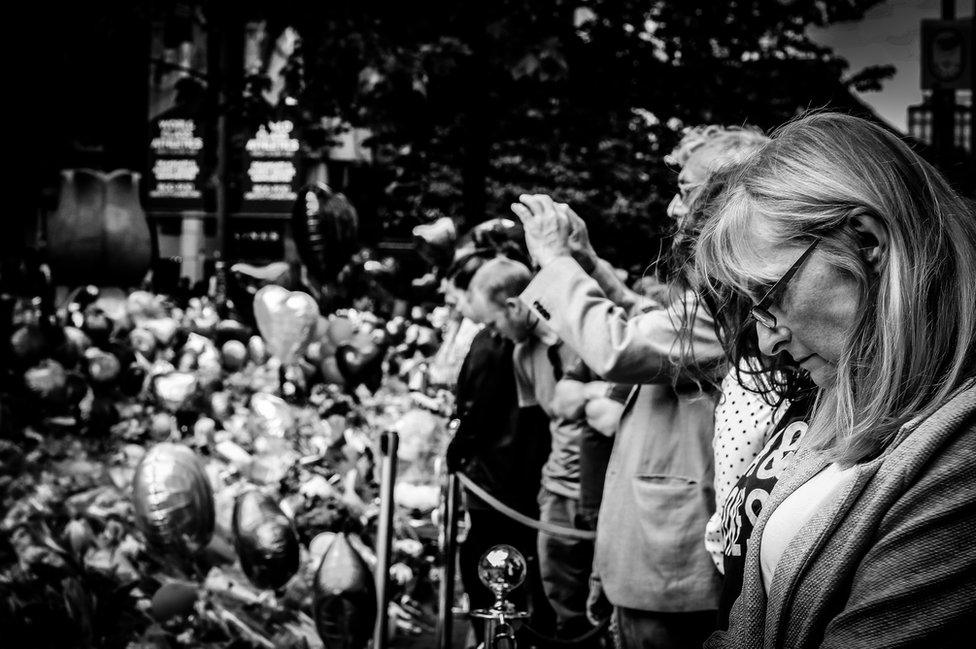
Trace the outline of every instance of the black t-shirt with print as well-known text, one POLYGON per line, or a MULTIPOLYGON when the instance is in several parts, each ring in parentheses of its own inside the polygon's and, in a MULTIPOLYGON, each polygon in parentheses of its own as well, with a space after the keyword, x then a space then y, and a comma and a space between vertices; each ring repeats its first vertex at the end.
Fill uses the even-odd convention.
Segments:
POLYGON ((719 629, 728 629, 730 608, 741 592, 747 548, 754 526, 770 493, 776 484, 785 465, 791 461, 807 428, 807 422, 814 399, 810 397, 792 402, 763 448, 739 479, 722 505, 722 526, 725 539, 724 558, 724 578, 719 607, 719 629))

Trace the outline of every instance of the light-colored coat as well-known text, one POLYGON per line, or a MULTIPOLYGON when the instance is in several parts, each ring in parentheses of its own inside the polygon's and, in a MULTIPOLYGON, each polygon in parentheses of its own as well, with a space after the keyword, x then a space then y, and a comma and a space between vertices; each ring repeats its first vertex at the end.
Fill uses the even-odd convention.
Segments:
POLYGON ((976 387, 969 386, 909 433, 906 428, 879 458, 854 466, 855 478, 802 528, 790 543, 775 570, 767 598, 760 571, 760 540, 771 513, 794 491, 829 464, 824 451, 802 450, 770 495, 756 523, 746 559, 743 590, 732 611, 729 631, 713 634, 705 647, 738 649, 822 647, 842 649, 923 647, 927 648, 968 647, 976 646, 976 387))
MULTIPOLYGON (((594 571, 599 575, 608 599, 616 606, 656 612, 690 612, 717 608, 720 577, 703 546, 704 527, 714 507, 712 444, 715 391, 711 386, 695 384, 687 375, 675 374, 680 349, 675 340, 682 313, 660 307, 633 317, 606 297, 596 282, 571 258, 560 258, 543 268, 520 297, 596 373, 611 382, 643 384, 633 390, 624 411, 610 460, 598 524, 594 571)), ((690 333, 695 359, 702 366, 720 365, 724 357, 709 316, 700 308, 690 333)))

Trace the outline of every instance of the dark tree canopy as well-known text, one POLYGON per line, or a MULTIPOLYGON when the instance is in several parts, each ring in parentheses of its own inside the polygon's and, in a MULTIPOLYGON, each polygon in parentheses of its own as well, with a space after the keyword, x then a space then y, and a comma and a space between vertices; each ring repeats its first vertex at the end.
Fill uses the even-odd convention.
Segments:
POLYGON ((373 130, 379 158, 390 165, 391 177, 381 209, 389 234, 402 236, 410 226, 440 212, 469 223, 508 213, 508 205, 522 191, 548 191, 575 205, 591 225, 596 242, 621 265, 643 265, 654 258, 666 204, 673 192, 674 172, 663 163, 684 126, 702 123, 753 124, 768 130, 808 108, 852 106, 850 88, 875 88, 892 70, 876 67, 849 76, 846 61, 808 39, 805 27, 858 18, 879 0, 766 0, 665 2, 593 0, 587 2, 503 0, 492 2, 446 2, 410 3, 352 2, 256 4, 253 15, 265 18, 270 25, 295 25, 303 43, 295 58, 294 94, 312 121, 327 114, 373 130))
MULTIPOLYGON (((136 82, 149 66, 139 45, 149 18, 169 11, 204 16, 208 32, 239 42, 245 21, 264 20, 271 39, 287 25, 296 28, 302 40, 285 71, 287 89, 305 129, 306 146, 312 154, 322 151, 336 131, 321 125, 325 117, 372 130, 376 180, 364 216, 382 225, 378 232, 363 218, 368 237, 407 237, 412 226, 446 213, 463 227, 508 213, 508 204, 523 191, 546 191, 572 203, 591 225, 595 243, 620 266, 643 266, 654 259, 665 224, 664 208, 673 191, 675 172, 663 162, 685 126, 704 123, 751 124, 770 129, 808 108, 830 107, 864 112, 850 89, 874 89, 892 70, 880 67, 851 73, 845 60, 807 38, 806 27, 856 19, 881 0, 576 0, 432 0, 423 4, 369 0, 219 2, 214 0, 120 2, 106 0, 73 10, 44 33, 50 36, 39 60, 56 74, 36 77, 28 87, 38 104, 61 107, 46 109, 46 138, 73 145, 75 155, 54 153, 37 165, 95 166, 76 151, 100 138, 106 152, 123 150, 139 169, 139 136, 118 127, 145 107, 143 86, 136 82), (124 90, 141 98, 127 104, 119 94, 124 90), (70 106, 57 102, 64 92, 73 100, 70 106), (118 55, 123 46, 132 57, 118 55)), ((211 75, 210 84, 222 84, 232 99, 263 80, 211 75)), ((257 100, 243 104, 245 121, 265 118, 271 109, 257 100)), ((239 100, 213 109, 238 112, 239 100)))

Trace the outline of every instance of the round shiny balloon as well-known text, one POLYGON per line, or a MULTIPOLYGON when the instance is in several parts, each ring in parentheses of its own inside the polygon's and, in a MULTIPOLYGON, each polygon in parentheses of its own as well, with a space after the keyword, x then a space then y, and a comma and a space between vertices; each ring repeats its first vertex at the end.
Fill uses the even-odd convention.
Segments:
POLYGON ((177 554, 194 553, 207 546, 213 533, 215 520, 214 499, 210 483, 198 458, 188 447, 179 444, 161 443, 150 449, 138 464, 133 480, 132 495, 135 522, 149 544, 163 551, 177 554))
POLYGON ((237 371, 243 368, 247 360, 248 354, 247 347, 239 340, 232 339, 225 342, 221 348, 221 364, 227 370, 232 372, 237 371))
POLYGON ((244 572, 255 585, 263 589, 276 589, 281 587, 297 572, 299 565, 299 543, 297 534, 292 524, 272 498, 256 490, 251 489, 239 495, 235 502, 232 527, 234 542, 244 572))
POLYGON ((309 343, 317 325, 319 314, 318 305, 310 295, 299 291, 290 292, 280 286, 270 285, 262 288, 256 293, 253 306, 255 318, 260 332, 266 343, 271 354, 283 364, 289 364, 309 343))
POLYGON ((314 617, 319 636, 328 649, 364 649, 371 638, 377 615, 376 591, 373 575, 360 554, 353 548, 345 534, 341 533, 334 538, 324 556, 315 576, 314 587, 314 617))
POLYGON ((195 394, 198 387, 198 380, 194 374, 186 372, 171 372, 153 377, 152 382, 153 393, 161 405, 174 412, 184 407, 191 396, 195 394))
POLYGON ((97 350, 88 350, 96 352, 87 354, 89 358, 88 365, 88 373, 92 380, 99 383, 106 383, 115 379, 119 374, 121 370, 121 366, 119 360, 115 355, 97 350))

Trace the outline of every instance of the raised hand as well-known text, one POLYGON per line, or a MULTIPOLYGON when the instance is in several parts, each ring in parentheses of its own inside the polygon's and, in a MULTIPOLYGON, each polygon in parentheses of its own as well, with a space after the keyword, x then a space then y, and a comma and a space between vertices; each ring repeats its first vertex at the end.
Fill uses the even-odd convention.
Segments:
POLYGON ((565 203, 557 203, 556 208, 566 217, 571 229, 571 233, 569 237, 568 242, 571 254, 588 273, 597 265, 599 259, 590 241, 586 224, 580 216, 565 203))
POLYGON ((510 207, 523 223, 528 251, 537 264, 542 268, 559 257, 571 256, 572 252, 569 241, 572 231, 568 216, 552 200, 548 195, 532 195, 524 194, 519 197, 520 203, 515 203, 510 207))

